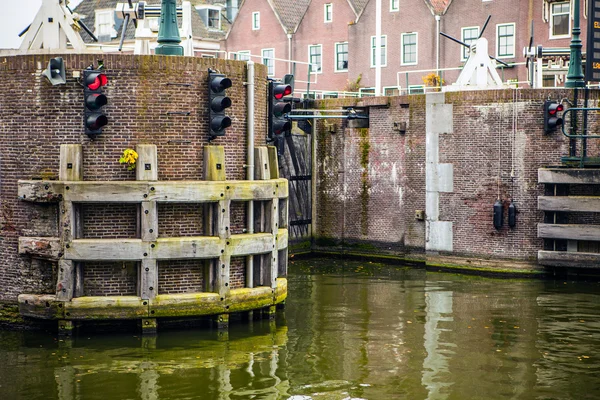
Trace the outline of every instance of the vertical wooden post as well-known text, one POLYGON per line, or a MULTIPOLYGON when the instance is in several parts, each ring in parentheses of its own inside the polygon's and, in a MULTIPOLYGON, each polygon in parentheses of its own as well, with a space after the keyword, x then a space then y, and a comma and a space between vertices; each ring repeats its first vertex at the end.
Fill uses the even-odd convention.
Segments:
MULTIPOLYGON (((269 227, 272 234, 273 242, 271 258, 270 284, 272 288, 277 288, 277 282, 279 262, 279 250, 277 244, 279 225, 279 218, 280 212, 279 208, 280 204, 276 191, 272 200, 270 203, 270 216, 269 227)), ((279 173, 277 153, 277 149, 273 146, 268 146, 268 156, 270 179, 279 179, 279 173)))
MULTIPOLYGON (((138 295, 145 300, 155 298, 158 293, 158 268, 157 261, 151 253, 142 260, 139 266, 138 281, 138 295)), ((157 146, 152 144, 140 144, 135 147, 138 154, 138 159, 136 163, 136 179, 146 181, 158 181, 157 158, 157 146)), ((143 242, 151 242, 151 247, 158 237, 158 219, 157 204, 155 200, 142 202, 138 215, 138 224, 140 232, 140 237, 143 242)), ((152 332, 156 330, 156 322, 149 319, 141 320, 142 328, 142 332, 152 332)), ((151 183, 148 188, 152 190, 151 183)))
MULTIPOLYGON (((271 286, 272 253, 254 256, 254 280, 256 286, 271 286)), ((272 206, 271 201, 254 201, 255 232, 270 232, 272 206)), ((269 156, 267 147, 263 146, 255 147, 255 180, 267 180, 271 179, 271 173, 269 156)))
MULTIPOLYGON (((57 300, 62 301, 70 301, 75 294, 79 296, 83 294, 83 273, 81 263, 74 263, 73 261, 61 258, 58 264, 58 273, 56 295, 57 300)), ((81 144, 62 144, 60 148, 59 181, 81 181, 83 178, 83 153, 81 144)), ((61 236, 64 254, 64 247, 69 247, 72 240, 82 236, 82 232, 81 217, 78 206, 67 200, 63 200, 60 205, 59 228, 61 231, 61 236)), ((59 328, 62 326, 72 326, 64 321, 59 321, 59 328)))

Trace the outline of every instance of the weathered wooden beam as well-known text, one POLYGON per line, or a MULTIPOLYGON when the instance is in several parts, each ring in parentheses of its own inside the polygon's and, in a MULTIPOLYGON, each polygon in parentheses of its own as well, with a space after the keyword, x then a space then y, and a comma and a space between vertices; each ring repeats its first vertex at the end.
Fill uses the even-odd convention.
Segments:
POLYGON ((59 181, 79 181, 83 179, 83 152, 81 144, 60 144, 59 181))
POLYGON ((546 266, 575 268, 600 268, 600 253, 586 253, 570 252, 548 251, 540 250, 542 251, 538 251, 538 264, 546 266))
POLYGON ((118 202, 123 203, 140 203, 144 201, 197 203, 210 202, 215 202, 225 199, 237 201, 262 200, 269 200, 274 197, 288 198, 288 184, 286 179, 272 179, 260 181, 225 181, 221 182, 203 181, 163 181, 157 182, 135 181, 67 181, 63 182, 51 181, 19 181, 19 195, 23 200, 39 202, 57 202, 63 198, 68 201, 80 203, 118 202))
POLYGON ((551 184, 600 184, 600 169, 591 169, 587 168, 583 169, 573 168, 540 168, 538 171, 538 183, 551 184))
POLYGON ((30 202, 51 203, 59 202, 63 197, 63 185, 55 181, 28 181, 18 180, 18 195, 19 199, 30 202))
POLYGON ((141 205, 141 237, 142 241, 155 241, 158 237, 158 221, 157 202, 145 201, 141 205))
POLYGON ((567 224, 548 224, 540 223, 538 226, 538 238, 555 239, 585 240, 592 241, 600 241, 600 225, 567 224))
POLYGON ((86 261, 134 261, 144 259, 149 253, 151 248, 149 243, 142 242, 141 239, 78 239, 66 244, 64 258, 69 260, 86 261))
POLYGON ((152 249, 153 257, 160 260, 173 259, 200 259, 219 258, 225 251, 225 243, 217 237, 180 237, 178 238, 161 238, 156 241, 156 247, 152 249))
POLYGON ((56 295, 21 294, 18 297, 19 313, 24 316, 51 320, 64 318, 64 310, 62 302, 56 300, 56 295))
POLYGON ((165 317, 184 317, 225 314, 259 309, 283 302, 287 296, 287 279, 278 277, 276 287, 272 288, 264 286, 255 288, 243 288, 230 290, 227 299, 217 293, 193 293, 166 295, 158 295, 153 299, 146 300, 136 296, 100 296, 75 298, 69 302, 59 302, 54 295, 33 295, 23 294, 18 297, 19 306, 21 314, 31 317, 47 319, 70 320, 135 319, 165 317))
POLYGON ((254 148, 254 163, 255 167, 254 170, 254 180, 269 180, 271 176, 269 160, 267 146, 259 146, 254 148))
POLYGON ((158 274, 157 261, 154 259, 143 259, 140 264, 139 281, 139 294, 142 299, 151 299, 155 298, 158 292, 158 274))
POLYGON ((538 196, 538 209, 545 211, 574 212, 600 212, 600 197, 590 196, 538 196))
POLYGON ((279 171, 279 167, 277 150, 276 146, 267 146, 268 152, 269 165, 270 173, 270 178, 268 179, 278 179, 280 178, 279 171))
POLYGON ((58 260, 61 255, 62 248, 59 237, 19 237, 18 249, 18 253, 46 259, 58 260))
POLYGON ((224 148, 223 146, 204 146, 204 179, 207 181, 225 181, 226 179, 225 157, 224 148))
POLYGON ((122 319, 134 319, 152 317, 149 312, 149 300, 144 300, 136 296, 102 296, 98 297, 85 297, 75 298, 70 302, 65 302, 64 306, 65 310, 65 319, 76 320, 122 319))
POLYGON ((158 180, 157 146, 153 144, 139 144, 135 147, 138 154, 138 158, 136 162, 136 180, 141 181, 153 181, 158 180))
POLYGON ((157 317, 182 317, 208 315, 214 315, 223 313, 227 311, 225 302, 218 293, 185 293, 187 294, 167 295, 159 295, 154 299, 150 301, 150 311, 152 316, 157 317))
POLYGON ((75 275, 74 267, 74 263, 70 260, 61 259, 58 264, 58 273, 56 289, 56 300, 61 301, 69 301, 73 298, 74 290, 74 273, 75 275))

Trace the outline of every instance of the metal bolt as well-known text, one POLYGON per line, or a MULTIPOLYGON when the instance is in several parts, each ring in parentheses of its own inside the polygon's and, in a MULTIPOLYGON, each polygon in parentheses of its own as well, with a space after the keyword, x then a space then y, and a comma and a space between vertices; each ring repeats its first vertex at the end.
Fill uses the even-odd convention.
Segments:
POLYGON ((151 191, 155 191, 155 187, 151 187, 150 189, 151 191))
POLYGON ((71 188, 68 186, 66 186, 65 189, 68 190, 71 188))
POLYGON ((149 232, 152 233, 153 233, 153 229, 149 229, 149 232))
POLYGON ((222 264, 222 268, 225 268, 225 264, 222 264))
POLYGON ((49 185, 45 185, 45 189, 48 190, 49 189, 49 185))
POLYGON ((145 256, 149 255, 147 253, 143 253, 144 257, 145 256))
POLYGON ((145 210, 144 213, 147 214, 150 212, 147 210, 145 210))
POLYGON ((153 287, 149 287, 149 290, 153 290, 153 287))
POLYGON ((65 247, 67 248, 70 248, 70 245, 68 244, 67 243, 65 247))
POLYGON ((155 244, 151 244, 151 248, 155 248, 155 244))
POLYGON ((146 194, 144 194, 143 197, 146 198, 149 196, 146 194))
POLYGON ((145 271, 148 272, 149 270, 149 268, 145 268, 145 271))

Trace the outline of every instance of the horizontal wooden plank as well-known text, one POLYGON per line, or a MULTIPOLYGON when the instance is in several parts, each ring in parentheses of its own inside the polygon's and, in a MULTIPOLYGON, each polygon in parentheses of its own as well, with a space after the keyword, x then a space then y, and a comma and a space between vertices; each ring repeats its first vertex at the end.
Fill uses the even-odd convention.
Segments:
POLYGON ((219 257, 225 249, 225 245, 219 237, 204 236, 199 237, 188 237, 166 238, 159 238, 156 242, 155 248, 151 248, 151 256, 157 259, 206 259, 219 257))
POLYGON ((266 200, 276 197, 281 198, 287 198, 289 194, 288 189, 288 182, 285 178, 260 181, 172 181, 66 181, 62 182, 54 181, 19 181, 19 197, 24 200, 39 202, 55 202, 63 198, 68 201, 87 203, 109 202, 132 203, 139 203, 143 201, 197 203, 214 202, 226 199, 237 201, 266 200))
POLYGON ((67 244, 70 247, 65 246, 65 251, 64 258, 69 260, 82 261, 132 261, 141 260, 149 255, 150 244, 146 242, 142 242, 141 239, 77 239, 67 244), (145 252, 147 256, 143 256, 145 252))
POLYGON ((600 268, 600 254, 596 253, 566 252, 550 251, 540 250, 542 251, 538 251, 538 264, 546 266, 577 268, 600 268))
POLYGON ((538 196, 538 210, 549 211, 572 212, 600 212, 600 197, 590 196, 538 196))
POLYGON ((64 186, 63 196, 67 201, 88 203, 95 202, 139 203, 148 198, 143 195, 148 196, 149 190, 148 182, 119 181, 95 182, 97 181, 80 181, 78 182, 63 182, 64 186))
POLYGON ((57 302, 55 295, 33 295, 23 294, 18 297, 19 305, 21 314, 30 317, 48 319, 90 320, 127 319, 136 319, 152 317, 187 317, 230 313, 258 309, 282 302, 287 296, 287 278, 277 278, 277 288, 264 287, 232 289, 226 298, 221 296, 217 293, 193 293, 162 295, 157 295, 154 299, 144 300, 136 296, 95 296, 74 298, 69 302, 57 302))
POLYGON ((227 312, 226 303, 222 300, 218 293, 185 293, 187 294, 159 295, 150 301, 150 312, 153 317, 184 317, 221 314, 227 312))
POLYGON ((64 316, 64 312, 63 303, 57 300, 55 295, 23 294, 18 295, 19 313, 24 316, 45 319, 62 319, 64 316))
POLYGON ((57 202, 61 200, 63 196, 62 192, 63 188, 62 184, 56 181, 42 181, 38 180, 34 181, 26 181, 18 180, 18 197, 23 200, 33 202, 48 203, 57 202))
POLYGON ((24 254, 40 258, 56 260, 61 256, 62 247, 60 242, 60 238, 56 237, 19 237, 18 250, 19 254, 24 254))
POLYGON ((555 184, 600 184, 600 169, 583 168, 540 168, 538 171, 538 183, 555 184))
POLYGON ((567 224, 548 224, 540 223, 538 226, 538 238, 555 239, 585 240, 594 241, 600 241, 600 225, 567 224))
POLYGON ((64 302, 65 314, 64 319, 81 320, 118 319, 130 319, 145 318, 149 317, 149 307, 148 300, 143 300, 136 296, 97 296, 92 297, 81 297, 72 299, 72 302, 64 302))

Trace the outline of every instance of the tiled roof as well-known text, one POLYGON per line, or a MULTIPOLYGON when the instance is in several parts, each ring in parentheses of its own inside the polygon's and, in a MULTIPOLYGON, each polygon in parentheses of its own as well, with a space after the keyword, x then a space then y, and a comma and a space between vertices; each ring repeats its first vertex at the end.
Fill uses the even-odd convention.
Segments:
POLYGON ((295 32, 305 14, 310 3, 310 0, 271 0, 271 2, 275 12, 278 16, 280 20, 287 32, 295 32))
POLYGON ((453 0, 425 0, 428 5, 435 15, 442 15, 446 12, 452 1, 453 0))
MULTIPOLYGON (((95 23, 95 10, 108 9, 115 9, 117 2, 124 2, 124 0, 83 0, 73 11, 79 14, 82 20, 89 29, 93 32, 95 23)), ((192 12, 191 18, 192 22, 192 30, 196 38, 220 40, 224 38, 227 31, 231 23, 225 17, 224 12, 221 19, 222 23, 221 30, 208 29, 197 12, 192 12)), ((115 28, 117 31, 117 37, 112 41, 120 41, 123 19, 118 19, 115 14, 115 28)), ((128 40, 135 38, 135 29, 134 24, 130 21, 124 38, 128 40)), ((192 6, 200 4, 222 4, 224 0, 197 0, 192 2, 192 6)), ((80 34, 86 43, 93 43, 92 39, 83 29, 80 34)), ((157 6, 161 4, 160 0, 151 0, 148 5, 157 6)), ((181 29, 181 19, 178 19, 178 25, 181 29)), ((181 0, 177 0, 178 7, 181 4, 181 0)))
POLYGON ((362 12, 366 6, 369 2, 369 0, 348 0, 348 1, 353 9, 357 17, 361 15, 362 12))

